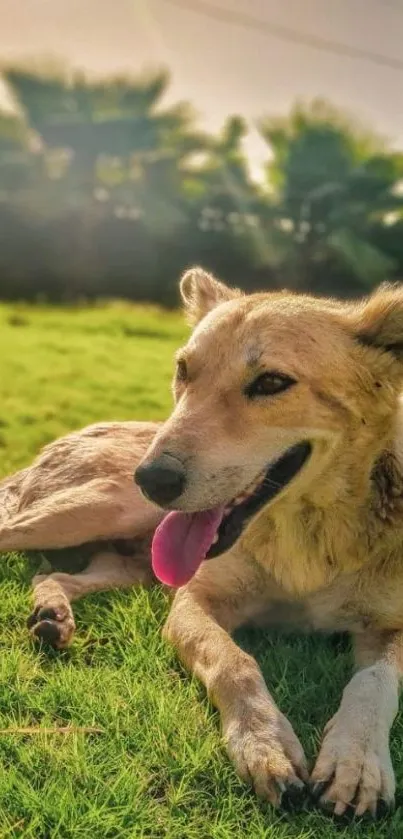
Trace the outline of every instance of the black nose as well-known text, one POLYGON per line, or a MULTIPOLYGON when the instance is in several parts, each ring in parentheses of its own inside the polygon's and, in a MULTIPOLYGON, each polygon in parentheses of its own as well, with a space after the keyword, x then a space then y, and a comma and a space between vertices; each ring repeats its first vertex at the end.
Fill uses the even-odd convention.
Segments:
POLYGON ((136 483, 147 497, 158 505, 163 505, 172 502, 182 494, 186 483, 186 475, 185 470, 181 462, 174 456, 167 454, 162 454, 150 463, 144 465, 140 465, 135 472, 134 479, 136 483))

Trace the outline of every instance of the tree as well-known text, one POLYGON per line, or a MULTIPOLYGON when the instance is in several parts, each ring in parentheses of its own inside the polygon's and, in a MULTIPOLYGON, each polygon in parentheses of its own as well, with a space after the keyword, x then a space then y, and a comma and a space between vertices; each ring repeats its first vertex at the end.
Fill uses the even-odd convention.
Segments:
POLYGON ((388 276, 393 276, 398 268, 398 262, 386 244, 381 244, 379 234, 391 213, 402 208, 402 197, 396 193, 396 186, 403 173, 403 155, 389 152, 381 139, 356 126, 339 112, 320 99, 307 106, 297 104, 285 120, 266 118, 260 122, 261 134, 270 146, 273 156, 266 169, 268 193, 266 209, 266 228, 272 242, 278 269, 282 276, 289 276, 294 287, 311 287, 325 291, 336 282, 343 285, 344 292, 364 290, 388 276))
POLYGON ((34 166, 35 160, 30 142, 30 137, 26 126, 22 120, 15 114, 0 111, 0 201, 11 201, 21 189, 26 189, 32 182, 34 175, 34 166))
POLYGON ((35 296, 39 291, 53 299, 111 295, 171 303, 175 300, 177 275, 191 263, 201 262, 227 280, 247 289, 285 286, 338 294, 355 294, 403 270, 402 155, 391 151, 381 139, 366 131, 324 102, 316 101, 307 106, 297 105, 285 119, 264 118, 259 127, 271 151, 262 185, 252 181, 244 145, 248 124, 239 116, 229 116, 217 136, 199 132, 193 109, 185 103, 164 105, 169 79, 165 70, 134 78, 124 76, 96 79, 64 69, 13 66, 4 72, 19 110, 17 114, 0 115, 0 277, 2 296, 35 296))
MULTIPOLYGON (((47 205, 49 217, 64 216, 65 234, 69 237, 70 253, 68 265, 71 292, 83 285, 83 275, 88 288, 91 274, 95 283, 102 288, 102 255, 106 242, 99 247, 97 232, 109 220, 108 231, 117 233, 114 217, 121 220, 119 235, 123 230, 125 218, 131 221, 132 237, 161 239, 162 243, 178 233, 178 228, 186 222, 187 201, 184 188, 188 159, 207 144, 204 135, 194 129, 194 113, 184 102, 166 108, 161 104, 169 82, 168 72, 160 71, 133 79, 123 76, 94 80, 81 74, 46 69, 40 70, 11 67, 5 71, 5 77, 32 133, 39 139, 48 171, 47 185, 34 197, 37 205, 47 205)), ((60 244, 64 251, 63 235, 60 244)), ((59 262, 58 270, 65 270, 59 262)))
POLYGON ((63 184, 73 200, 91 203, 96 197, 96 188, 102 184, 112 190, 114 199, 130 199, 131 203, 141 201, 142 181, 156 181, 151 185, 154 193, 161 182, 159 177, 152 179, 156 169, 159 176, 174 163, 177 168, 181 160, 203 143, 202 136, 193 130, 193 113, 188 105, 181 103, 164 109, 160 104, 169 84, 169 74, 164 70, 133 79, 121 76, 93 81, 80 73, 33 71, 18 67, 9 67, 5 72, 5 77, 31 128, 40 137, 44 148, 64 150, 71 156, 63 184))

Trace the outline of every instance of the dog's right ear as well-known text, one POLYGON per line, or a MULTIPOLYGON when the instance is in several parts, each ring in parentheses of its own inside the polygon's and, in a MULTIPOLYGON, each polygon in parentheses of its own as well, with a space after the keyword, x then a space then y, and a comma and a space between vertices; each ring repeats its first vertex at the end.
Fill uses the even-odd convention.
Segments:
POLYGON ((356 335, 361 342, 368 346, 391 353, 398 361, 403 361, 403 284, 392 285, 383 283, 359 309, 359 314, 355 316, 355 329, 356 335))
POLYGON ((199 267, 195 267, 185 272, 180 282, 180 293, 189 322, 193 325, 197 324, 208 312, 220 304, 240 296, 241 292, 237 289, 232 289, 217 280, 210 274, 199 267))

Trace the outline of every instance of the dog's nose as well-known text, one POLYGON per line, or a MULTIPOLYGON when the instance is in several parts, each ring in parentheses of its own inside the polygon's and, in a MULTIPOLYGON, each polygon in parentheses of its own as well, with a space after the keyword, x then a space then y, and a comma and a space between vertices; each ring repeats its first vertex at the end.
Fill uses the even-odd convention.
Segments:
POLYGON ((157 504, 162 505, 172 502, 182 494, 186 483, 186 475, 185 470, 182 464, 175 456, 168 454, 162 454, 150 463, 144 465, 140 465, 135 472, 134 477, 135 483, 139 486, 146 497, 157 504))

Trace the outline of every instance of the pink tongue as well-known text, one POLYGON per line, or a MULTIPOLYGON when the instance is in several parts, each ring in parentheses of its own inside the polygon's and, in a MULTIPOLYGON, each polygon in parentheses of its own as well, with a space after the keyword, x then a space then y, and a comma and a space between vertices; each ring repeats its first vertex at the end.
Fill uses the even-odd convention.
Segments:
POLYGON ((193 577, 211 546, 215 535, 223 517, 224 507, 218 507, 213 509, 193 514, 188 514, 180 512, 171 512, 161 522, 155 532, 152 547, 152 567, 157 578, 162 582, 173 587, 179 587, 184 585, 193 577))

